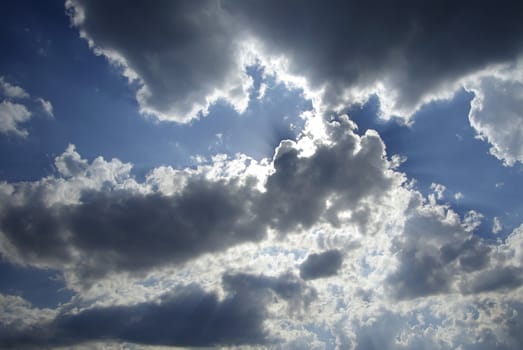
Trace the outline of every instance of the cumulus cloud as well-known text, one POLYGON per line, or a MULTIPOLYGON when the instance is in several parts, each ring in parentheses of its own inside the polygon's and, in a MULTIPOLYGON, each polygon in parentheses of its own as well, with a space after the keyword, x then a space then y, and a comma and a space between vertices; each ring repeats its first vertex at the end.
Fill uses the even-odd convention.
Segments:
POLYGON ((285 56, 290 74, 304 76, 312 88, 324 90, 323 102, 332 107, 345 105, 362 99, 370 92, 379 94, 384 112, 390 114, 409 115, 423 103, 435 98, 451 96, 459 79, 492 63, 511 61, 521 53, 522 40, 514 40, 515 34, 523 31, 516 9, 521 5, 515 2, 506 2, 496 6, 486 1, 456 4, 449 1, 428 3, 422 5, 407 1, 393 4, 379 4, 380 11, 376 11, 376 5, 361 1, 331 2, 327 5, 310 2, 288 2, 284 3, 247 1, 239 3, 230 1, 223 4, 229 11, 239 16, 244 27, 262 42, 263 49, 271 54, 285 56), (288 26, 290 18, 294 25, 288 26))
POLYGON ((246 106, 249 83, 244 76, 242 59, 252 56, 265 59, 265 64, 276 62, 283 76, 305 77, 307 86, 316 91, 322 91, 322 102, 330 109, 365 100, 371 94, 379 94, 384 114, 410 115, 424 103, 436 98, 449 98, 460 85, 460 79, 491 64, 511 61, 521 53, 522 43, 517 34, 523 31, 518 13, 519 2, 508 1, 495 6, 488 1, 455 3, 448 1, 420 5, 409 1, 392 4, 379 4, 380 11, 375 11, 376 6, 361 1, 331 2, 327 5, 310 2, 255 2, 207 1, 196 4, 189 2, 158 2, 153 6, 140 2, 130 6, 124 2, 99 3, 81 0, 68 0, 67 5, 74 23, 96 52, 121 65, 129 79, 139 79, 141 86, 136 96, 143 111, 164 119, 186 122, 197 116, 198 111, 205 111, 216 98, 224 98, 240 110, 246 106), (144 23, 141 18, 155 18, 144 23), (118 18, 118 26, 114 26, 114 18, 118 18))
POLYGON ((390 290, 390 294, 397 299, 407 299, 455 291, 454 284, 460 273, 476 271, 486 266, 489 262, 488 247, 480 240, 470 233, 466 221, 462 222, 458 215, 446 207, 433 204, 425 204, 417 207, 407 218, 402 234, 395 239, 392 251, 396 252, 398 263, 396 270, 387 277, 387 286, 390 290))
POLYGON ((36 322, 36 326, 12 328, 13 320, 5 328, 3 344, 18 348, 35 344, 76 346, 89 341, 188 346, 228 346, 251 343, 299 348, 306 344, 322 347, 324 332, 332 335, 332 342, 342 347, 364 347, 373 341, 386 347, 402 339, 400 348, 432 347, 443 342, 448 349, 461 344, 518 344, 509 324, 500 324, 494 315, 510 317, 511 303, 517 299, 523 284, 523 229, 517 229, 503 241, 490 241, 476 235, 481 214, 472 211, 461 217, 447 205, 417 193, 394 168, 394 161, 387 159, 383 142, 374 131, 358 136, 353 123, 345 116, 325 126, 324 138, 304 136, 296 141, 284 141, 279 145, 272 160, 257 162, 244 156, 233 158, 219 156, 193 169, 156 168, 140 183, 131 174, 132 165, 99 157, 91 161, 83 159, 72 144, 54 160, 57 174, 32 182, 0 184, 2 257, 16 263, 63 270, 67 285, 80 293, 72 304, 36 322), (220 321, 202 336, 201 318, 220 321), (481 318, 481 324, 470 321, 471 307, 481 318), (181 336, 179 323, 185 318, 190 322, 181 336), (187 305, 196 305, 194 318, 185 312, 187 305), (485 328, 494 334, 490 341, 483 337, 485 328), (199 287, 180 288, 190 281, 199 287), (498 305, 495 311, 489 309, 492 302, 498 305), (389 321, 397 326, 385 329, 389 321), (449 324, 459 324, 453 332, 449 324), (237 329, 243 322, 249 327, 237 329))
POLYGON ((437 2, 421 5, 408 1, 392 4, 379 4, 379 14, 374 6, 362 1, 336 2, 322 4, 294 2, 206 1, 196 4, 187 1, 128 4, 124 2, 99 3, 86 0, 68 0, 66 4, 71 20, 96 53, 104 56, 121 68, 124 75, 139 85, 136 96, 142 112, 160 119, 185 123, 206 114, 210 105, 220 99, 228 101, 239 113, 247 109, 252 82, 245 72, 245 67, 254 62, 263 65, 286 83, 300 85, 314 101, 319 111, 342 110, 350 105, 363 102, 373 95, 379 96, 382 117, 399 116, 408 119, 423 105, 433 100, 450 98, 463 86, 475 93, 469 120, 480 136, 492 145, 491 153, 511 166, 522 158, 521 123, 521 68, 502 78, 492 68, 510 64, 518 60, 522 53, 523 43, 520 39, 523 29, 519 15, 521 5, 516 0, 494 5, 489 1, 455 3, 450 1, 437 2), (155 18, 144 24, 141 18, 155 18), (294 25, 287 25, 291 18, 294 25))
POLYGON ((89 341, 188 346, 227 346, 253 344, 299 348, 306 344, 319 347, 327 341, 349 348, 374 344, 398 348, 447 347, 518 343, 510 324, 496 322, 498 316, 519 322, 510 312, 523 284, 523 229, 517 229, 503 241, 494 242, 476 236, 478 213, 474 212, 462 218, 446 205, 424 197, 404 182, 404 176, 392 169, 395 162, 387 160, 382 140, 373 131, 358 137, 347 117, 326 126, 326 138, 312 140, 312 151, 303 140, 281 142, 270 162, 258 163, 241 158, 214 157, 213 163, 192 169, 157 168, 140 183, 131 174, 131 164, 97 158, 90 162, 82 158, 72 144, 54 161, 58 173, 35 182, 1 183, 2 208, 0 220, 3 255, 12 261, 42 267, 52 267, 65 271, 68 286, 97 284, 95 289, 76 289, 80 295, 73 303, 29 328, 4 326, 3 347, 29 347, 36 343, 51 346, 76 346, 89 341), (106 294, 128 288, 121 300, 106 294), (130 282, 121 282, 121 272, 134 275, 130 282), (203 332, 203 318, 212 326, 203 332), (484 337, 487 328, 492 335, 490 340, 484 337), (480 315, 476 323, 470 312, 480 315))
POLYGON ((206 114, 209 105, 219 99, 225 99, 239 111, 246 109, 248 98, 248 91, 252 82, 245 72, 236 38, 241 31, 236 30, 220 7, 219 2, 213 1, 194 2, 188 1, 135 2, 132 6, 124 1, 102 2, 71 0, 65 4, 70 11, 72 23, 79 28, 82 37, 86 38, 96 53, 105 55, 110 61, 122 66, 125 75, 132 80, 138 80, 141 86, 136 95, 142 111, 147 114, 152 114, 163 120, 173 120, 179 122, 186 122, 198 117, 200 113, 206 114))
MULTIPOLYGON (((171 263, 182 263, 203 253, 219 250, 244 241, 259 240, 264 234, 264 227, 256 224, 252 210, 252 197, 258 195, 248 187, 238 185, 235 181, 209 181, 192 179, 179 194, 168 196, 157 193, 137 193, 131 190, 119 189, 112 184, 102 183, 100 188, 94 189, 82 188, 78 198, 80 203, 69 205, 57 204, 48 206, 45 199, 34 192, 31 201, 18 206, 4 207, 1 226, 4 236, 13 248, 9 255, 16 255, 24 262, 56 266, 74 264, 81 280, 85 283, 114 271, 141 271, 171 263)), ((66 171, 71 172, 71 165, 66 171)))
MULTIPOLYGON (((149 345, 205 347, 215 346, 258 345, 274 344, 277 340, 266 328, 264 324, 269 315, 269 306, 277 299, 286 302, 291 309, 297 308, 304 309, 315 297, 314 290, 307 286, 298 278, 290 274, 272 277, 263 275, 238 274, 228 273, 222 276, 222 285, 225 295, 220 298, 216 292, 205 291, 200 285, 192 284, 178 287, 152 300, 134 304, 107 306, 96 306, 86 309, 73 311, 65 309, 60 312, 42 319, 37 323, 14 327, 12 322, 2 322, 0 328, 4 331, 0 337, 0 343, 3 348, 38 348, 44 346, 77 346, 83 343, 101 341, 122 342, 149 345)), ((35 315, 38 311, 25 305, 26 314, 35 315)))
POLYGON ((390 163, 386 158, 383 144, 377 133, 369 132, 361 137, 355 134, 347 120, 330 126, 330 140, 317 141, 316 150, 309 156, 302 156, 298 142, 284 141, 277 149, 272 164, 266 166, 268 175, 262 179, 260 191, 260 180, 229 162, 223 163, 226 171, 218 171, 220 161, 211 169, 203 167, 198 170, 166 171, 160 168, 151 172, 144 183, 139 183, 130 175, 131 165, 115 160, 108 162, 99 157, 90 163, 80 157, 72 144, 54 161, 59 174, 31 183, 2 184, 4 200, 0 217, 0 227, 4 244, 3 253, 14 261, 45 267, 70 268, 81 283, 86 285, 113 272, 125 272, 136 273, 171 264, 182 264, 205 253, 221 251, 244 242, 255 242, 265 238, 268 229, 274 229, 281 235, 307 229, 320 221, 337 226, 345 220, 354 220, 363 234, 367 234, 366 226, 372 217, 369 206, 387 197, 391 188, 401 183, 403 178, 389 169, 390 163), (350 219, 338 217, 340 211, 346 212, 350 219), (169 183, 179 185, 174 191, 169 183))
POLYGON ((504 74, 487 75, 468 83, 467 88, 474 92, 475 96, 471 104, 469 119, 472 126, 477 132, 480 138, 489 142, 491 146, 490 153, 504 162, 505 165, 511 166, 518 162, 523 162, 523 113, 523 69, 519 68, 508 72, 508 77, 504 74))

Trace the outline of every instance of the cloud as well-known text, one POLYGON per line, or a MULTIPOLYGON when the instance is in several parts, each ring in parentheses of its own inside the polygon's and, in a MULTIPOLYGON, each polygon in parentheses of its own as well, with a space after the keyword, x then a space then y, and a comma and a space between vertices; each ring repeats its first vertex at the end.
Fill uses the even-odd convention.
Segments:
POLYGON ((41 104, 42 108, 47 115, 54 118, 53 107, 50 101, 45 100, 42 98, 37 98, 37 101, 41 104))
POLYGON ((349 212, 353 219, 360 222, 362 231, 366 234, 366 223, 370 220, 366 205, 370 201, 376 203, 388 195, 388 191, 403 181, 402 177, 388 171, 390 166, 385 156, 385 146, 376 132, 368 130, 361 138, 355 134, 348 119, 341 118, 339 122, 334 123, 329 131, 335 143, 318 145, 314 153, 309 157, 301 156, 299 148, 293 141, 283 141, 277 149, 273 161, 275 172, 266 180, 266 194, 261 202, 262 212, 268 214, 271 225, 281 231, 309 228, 323 218, 334 225, 338 225, 343 221, 337 214, 342 211, 349 212))
POLYGON ((2 101, 0 104, 0 133, 4 133, 6 134, 11 133, 18 136, 23 137, 27 137, 29 134, 26 129, 22 128, 20 124, 27 122, 31 118, 32 114, 24 105, 7 101, 2 101))
POLYGON ((462 222, 458 215, 448 208, 432 204, 419 205, 407 218, 402 234, 397 237, 393 243, 392 251, 398 258, 398 267, 386 279, 389 294, 397 299, 408 299, 444 293, 449 293, 455 291, 454 282, 460 278, 462 273, 469 273, 486 267, 490 259, 489 252, 491 248, 487 246, 479 239, 470 233, 466 219, 462 222))
POLYGON ((38 181, 3 185, 4 201, 0 218, 0 228, 4 242, 3 253, 13 261, 44 267, 64 268, 73 272, 78 282, 86 286, 114 272, 142 273, 158 267, 183 264, 203 254, 225 250, 240 243, 260 241, 265 238, 269 229, 274 229, 281 235, 307 229, 320 222, 340 225, 345 219, 338 217, 338 212, 347 211, 360 228, 362 234, 366 234, 366 226, 373 216, 369 209, 370 203, 378 203, 386 197, 390 189, 403 181, 402 176, 389 170, 389 162, 384 155, 384 145, 376 133, 369 132, 362 136, 356 136, 347 121, 330 125, 331 140, 317 141, 316 151, 310 156, 300 155, 300 144, 286 140, 278 147, 272 164, 266 164, 268 174, 261 181, 242 169, 242 160, 217 163, 209 168, 202 167, 197 170, 168 171, 160 169, 152 171, 145 182, 139 184, 130 174, 131 166, 114 159, 110 163, 98 157, 90 164, 80 156, 72 145, 54 161, 59 174, 38 181), (222 165, 229 170, 220 175, 222 165), (179 184, 175 190, 168 184, 179 184))
POLYGON ((510 311, 517 307, 510 303, 520 300, 523 271, 523 229, 517 229, 503 241, 491 241, 476 235, 480 214, 472 211, 461 217, 448 206, 418 193, 394 167, 397 162, 387 159, 384 143, 375 131, 357 135, 354 124, 345 116, 324 125, 325 136, 303 135, 296 141, 282 141, 272 159, 257 162, 245 156, 216 156, 194 168, 176 169, 164 166, 152 170, 141 182, 132 176, 132 165, 113 159, 84 160, 72 144, 55 159, 56 174, 34 181, 0 184, 0 223, 2 256, 12 262, 63 271, 67 285, 79 294, 51 320, 42 320, 30 331, 25 328, 4 327, 4 344, 18 348, 35 344, 77 346, 88 341, 129 343, 188 346, 228 346, 254 343, 285 348, 319 347, 331 342, 341 347, 370 345, 401 348, 477 346, 497 344, 518 344, 511 325, 498 319, 519 321, 510 311), (198 322, 205 317, 214 328, 203 336, 198 322), (198 299, 204 304, 191 317, 184 311, 198 299), (183 317, 188 318, 183 337, 177 327, 183 317), (328 284, 314 278, 328 277, 328 284))
POLYGON ((499 218, 498 217, 494 217, 493 222, 492 232, 493 234, 497 234, 503 230, 503 226, 499 218))
POLYGON ((480 138, 491 144, 490 153, 504 162, 506 166, 511 166, 518 162, 523 162, 523 116, 522 112, 523 104, 523 68, 510 71, 508 77, 496 72, 497 74, 478 78, 468 83, 467 88, 474 92, 475 96, 471 104, 469 119, 472 126, 477 132, 480 138))
POLYGON ((256 225, 252 211, 252 198, 257 192, 250 193, 248 188, 239 186, 233 182, 192 180, 184 188, 180 194, 167 197, 158 193, 138 194, 122 190, 84 192, 80 198, 81 204, 66 206, 61 205, 46 207, 42 201, 5 209, 2 215, 1 230, 24 262, 42 263, 57 266, 74 263, 81 282, 88 284, 92 281, 114 271, 138 272, 172 263, 183 263, 203 253, 221 250, 244 241, 255 241, 264 237, 265 227, 256 225))
POLYGON ((446 188, 445 186, 440 184, 432 183, 430 187, 431 190, 434 191, 435 196, 436 194, 436 199, 440 200, 443 199, 444 195, 445 190, 446 192, 446 188))
POLYGON ((195 3, 191 1, 162 1, 151 4, 147 2, 137 2, 132 5, 124 1, 106 3, 78 0, 68 0, 66 5, 70 12, 72 21, 79 29, 82 37, 86 38, 96 53, 105 55, 109 60, 123 67, 125 75, 132 80, 137 79, 140 86, 136 96, 143 113, 154 115, 160 119, 187 122, 197 117, 200 112, 205 114, 210 104, 221 98, 232 104, 240 112, 246 108, 248 100, 248 91, 252 82, 245 72, 243 63, 238 55, 238 43, 234 39, 241 32, 229 24, 229 19, 216 1, 206 1, 195 3), (118 17, 118 25, 114 24, 118 17))
POLYGON ((336 274, 340 268, 343 260, 343 256, 339 250, 330 250, 317 254, 314 253, 309 255, 306 259, 300 266, 300 277, 306 280, 315 279, 325 277, 332 276, 336 274))
MULTIPOLYGON (((27 123, 33 115, 29 107, 31 101, 29 100, 31 97, 23 88, 13 85, 6 81, 4 77, 0 75, 0 96, 4 98, 0 103, 0 133, 9 134, 13 134, 20 137, 27 137, 30 133, 22 127, 22 124, 27 123), (13 102, 13 100, 17 100, 17 102, 13 102)), ((52 117, 53 115, 53 108, 51 102, 45 100, 41 98, 36 98, 36 100, 42 107, 45 113, 52 117)))
POLYGON ((454 86, 459 79, 490 64, 511 61, 521 53, 522 43, 520 39, 514 40, 516 34, 523 31, 517 11, 520 3, 508 1, 496 7, 488 1, 455 4, 449 1, 431 3, 422 5, 407 1, 391 4, 379 4, 380 11, 376 11, 376 6, 363 1, 331 2, 327 5, 313 3, 289 2, 285 3, 245 1, 240 3, 230 1, 223 4, 227 10, 239 16, 245 29, 262 42, 263 49, 274 55, 284 55, 291 74, 306 77, 311 87, 324 90, 324 102, 331 106, 342 106, 356 101, 369 92, 379 93, 383 109, 390 113, 408 116, 421 104, 435 97, 453 94, 454 86), (287 25, 291 19, 293 26, 287 25))
POLYGON ((222 279, 223 284, 225 289, 243 293, 255 291, 257 293, 264 290, 271 291, 280 298, 288 303, 290 312, 300 312, 307 309, 308 305, 317 297, 316 292, 313 288, 309 287, 302 281, 298 278, 288 273, 276 277, 261 275, 255 275, 243 273, 237 273, 235 274, 225 274, 222 279))
POLYGON ((245 73, 245 67, 256 62, 290 85, 300 85, 315 102, 315 107, 321 112, 332 110, 341 111, 353 104, 365 102, 372 94, 379 97, 382 117, 399 116, 408 119, 422 106, 434 100, 450 98, 463 86, 475 93, 469 120, 480 136, 492 145, 491 152, 509 166, 522 159, 521 122, 521 68, 509 79, 500 77, 493 67, 511 65, 522 56, 523 40, 523 26, 518 15, 521 3, 509 0, 497 6, 487 1, 455 3, 448 1, 420 5, 409 1, 392 4, 380 4, 380 11, 363 1, 331 2, 327 7, 323 4, 289 2, 282 4, 272 1, 260 3, 249 1, 238 2, 209 0, 195 4, 190 1, 145 3, 139 2, 130 6, 125 2, 99 3, 81 0, 67 0, 66 5, 71 21, 95 52, 120 67, 124 75, 137 85, 136 98, 143 113, 160 119, 186 123, 207 113, 210 106, 218 100, 228 101, 238 112, 246 111, 253 80, 245 73), (470 85, 478 76, 482 76, 479 83, 470 85), (141 18, 155 18, 146 23, 141 18))
MULTIPOLYGON (((222 285, 226 295, 220 298, 216 292, 205 291, 200 285, 192 284, 178 287, 152 300, 133 304, 106 306, 96 306, 86 309, 73 311, 65 309, 53 316, 42 319, 37 323, 15 327, 10 323, 2 323, 3 331, 0 342, 3 348, 27 348, 73 346, 100 341, 123 342, 147 345, 180 346, 200 347, 246 345, 265 345, 274 344, 277 340, 266 328, 264 323, 269 317, 268 307, 278 299, 287 303, 293 312, 306 307, 315 297, 314 290, 308 287, 298 278, 290 274, 272 277, 263 275, 238 274, 228 273, 222 276, 222 285)), ((37 312, 26 307, 26 313, 37 312)))
POLYGON ((13 85, 6 81, 4 77, 0 75, 0 92, 3 96, 14 99, 21 99, 28 98, 30 97, 28 93, 22 88, 18 86, 13 85))
POLYGON ((213 293, 206 292, 197 286, 189 286, 181 290, 163 296, 157 301, 145 302, 133 305, 91 308, 72 314, 60 314, 52 322, 36 327, 3 333, 0 339, 3 348, 38 348, 44 346, 75 346, 86 342, 105 341, 128 342, 140 344, 172 346, 189 346, 193 347, 256 344, 262 344, 267 341, 262 322, 265 317, 265 299, 248 298, 245 294, 238 293, 221 300, 213 293))

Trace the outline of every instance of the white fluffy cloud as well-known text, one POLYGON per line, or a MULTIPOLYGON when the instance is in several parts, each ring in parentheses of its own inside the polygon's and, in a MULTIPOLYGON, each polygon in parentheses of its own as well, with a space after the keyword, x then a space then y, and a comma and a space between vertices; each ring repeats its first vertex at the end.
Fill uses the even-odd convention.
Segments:
POLYGON ((10 84, 10 83, 5 80, 5 78, 0 76, 0 88, 2 95, 6 96, 6 97, 15 99, 28 98, 29 94, 22 88, 18 86, 10 84))
MULTIPOLYGON (((13 85, 6 81, 4 77, 0 76, 0 97, 2 97, 2 102, 0 102, 0 133, 9 134, 13 134, 22 137, 27 137, 29 134, 28 130, 23 127, 23 124, 28 122, 34 114, 30 109, 31 96, 21 87, 13 85)), ((36 100, 41 106, 41 107, 46 115, 53 117, 53 106, 50 102, 41 98, 36 98, 36 100)))
POLYGON ((20 124, 28 121, 31 117, 31 113, 24 105, 3 100, 0 104, 0 133, 12 133, 18 136, 26 137, 29 134, 27 130, 23 128, 20 124))
POLYGON ((467 88, 475 93, 475 97, 471 104, 469 119, 472 126, 477 132, 480 137, 491 144, 491 154, 503 161, 505 165, 511 166, 518 162, 523 163, 523 69, 519 67, 513 69, 502 69, 493 72, 493 74, 479 77, 467 83, 467 88))

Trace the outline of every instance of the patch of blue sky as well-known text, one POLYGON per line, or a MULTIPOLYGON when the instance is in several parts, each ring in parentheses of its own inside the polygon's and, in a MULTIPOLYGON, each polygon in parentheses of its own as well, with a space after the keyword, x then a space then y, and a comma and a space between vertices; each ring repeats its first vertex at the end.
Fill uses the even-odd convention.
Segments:
POLYGON ((409 127, 394 119, 386 121, 378 117, 379 99, 375 96, 362 106, 354 106, 347 110, 352 119, 358 124, 360 134, 369 129, 377 130, 386 144, 388 155, 397 154, 408 158, 398 169, 417 181, 417 188, 426 195, 432 192, 431 183, 437 183, 446 186, 446 190, 441 201, 450 203, 453 209, 463 216, 468 210, 476 210, 485 216, 482 224, 476 232, 482 236, 492 238, 492 228, 494 224, 494 217, 498 217, 503 227, 498 237, 504 237, 523 222, 523 185, 523 166, 518 163, 512 167, 503 166, 502 162, 489 153, 490 144, 478 139, 474 130, 469 124, 468 115, 473 94, 463 90, 456 93, 452 100, 433 102, 425 106, 414 116, 413 125, 409 127), (456 196, 460 192, 464 197, 456 196))
POLYGON ((69 301, 75 293, 66 287, 60 272, 53 270, 41 269, 30 267, 22 267, 0 260, 0 293, 7 295, 13 295, 20 296, 31 303, 34 306, 40 308, 54 308, 69 301))

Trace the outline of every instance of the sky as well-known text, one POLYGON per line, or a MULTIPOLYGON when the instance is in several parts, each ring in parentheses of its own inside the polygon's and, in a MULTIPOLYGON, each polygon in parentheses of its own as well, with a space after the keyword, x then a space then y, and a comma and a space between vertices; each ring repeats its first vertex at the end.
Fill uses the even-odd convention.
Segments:
POLYGON ((0 310, 0 347, 7 349, 359 349, 523 349, 523 84, 523 5, 518 1, 263 1, 237 0, 167 1, 22 0, 2 2, 0 16, 0 310))

